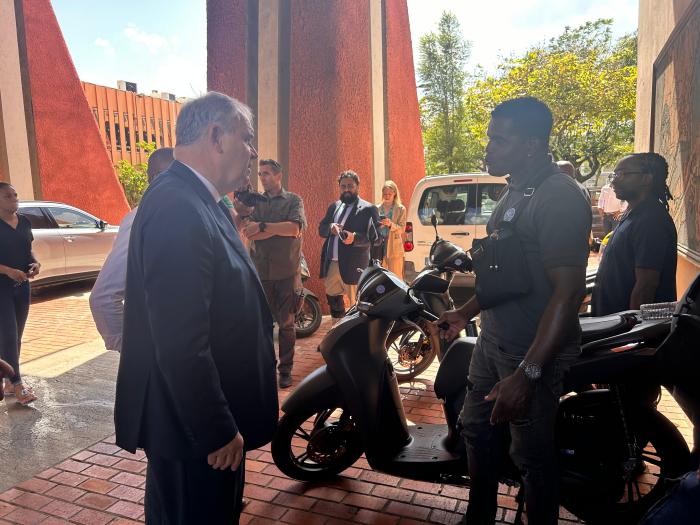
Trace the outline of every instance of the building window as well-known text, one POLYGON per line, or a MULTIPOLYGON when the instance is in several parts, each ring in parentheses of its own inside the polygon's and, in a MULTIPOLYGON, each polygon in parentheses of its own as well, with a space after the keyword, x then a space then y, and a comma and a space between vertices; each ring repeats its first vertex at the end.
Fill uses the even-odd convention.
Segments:
POLYGON ((99 120, 98 111, 97 107, 93 107, 92 110, 94 116, 99 126, 99 120))
POLYGON ((111 128, 109 120, 105 120, 104 124, 106 139, 106 146, 107 150, 111 151, 112 147, 111 142, 111 128))
POLYGON ((157 146, 156 141, 156 137, 155 133, 152 133, 151 136, 151 142, 155 144, 156 144, 156 148, 157 146))
POLYGON ((169 145, 173 146, 172 145, 173 141, 172 143, 171 125, 170 120, 168 120, 166 126, 167 124, 167 129, 168 141, 169 145))
POLYGON ((121 139, 120 126, 118 122, 114 122, 115 134, 115 139, 116 147, 117 151, 121 151, 121 139))
POLYGON ((158 120, 159 130, 159 136, 161 148, 164 144, 163 123, 162 120, 163 119, 160 119, 158 120))
POLYGON ((148 142, 148 136, 147 132, 144 127, 144 129, 142 131, 142 141, 146 143, 148 142))
POLYGON ((109 120, 109 114, 108 109, 104 109, 104 120, 107 121, 109 120))
POLYGON ((131 137, 129 125, 128 115, 125 111, 123 114, 124 120, 124 134, 126 149, 127 153, 131 151, 131 137))
POLYGON ((136 149, 137 152, 140 152, 139 138, 138 127, 138 117, 134 116, 133 120, 134 138, 134 142, 136 149))

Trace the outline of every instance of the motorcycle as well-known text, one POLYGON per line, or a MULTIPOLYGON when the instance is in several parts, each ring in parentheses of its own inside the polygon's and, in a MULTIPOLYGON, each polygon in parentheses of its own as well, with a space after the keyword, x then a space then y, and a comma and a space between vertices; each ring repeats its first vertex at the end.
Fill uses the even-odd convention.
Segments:
MULTIPOLYGON (((399 383, 409 382, 429 368, 435 359, 441 360, 446 350, 445 342, 440 339, 436 330, 424 318, 411 321, 398 319, 387 338, 386 349, 399 383)), ((438 317, 445 311, 456 307, 449 293, 449 287, 455 272, 465 273, 468 269, 466 265, 469 258, 463 250, 451 242, 441 239, 438 233, 436 215, 430 219, 436 234, 429 253, 429 264, 416 277, 410 285, 418 298, 432 314, 438 317), (412 288, 425 275, 432 275, 445 281, 447 285, 444 291, 437 292, 412 288)), ((467 335, 476 337, 478 328, 473 319, 466 328, 467 335)))
MULTIPOLYGON (((319 346, 326 364, 307 376, 281 407, 284 413, 270 447, 275 464, 287 476, 304 481, 326 480, 351 466, 364 453, 370 468, 384 473, 418 480, 469 486, 468 468, 459 419, 467 385, 466 377, 475 338, 460 338, 450 345, 439 367, 433 388, 442 405, 446 424, 408 424, 395 372, 384 345, 396 319, 409 321, 437 319, 416 296, 422 292, 445 293, 447 281, 425 271, 409 286, 376 263, 365 269, 359 283, 357 308, 330 330, 319 346)), ((638 311, 589 321, 598 338, 583 345, 581 356, 565 376, 565 395, 560 400, 556 428, 562 506, 589 523, 635 524, 653 503, 663 495, 665 482, 689 470, 689 450, 677 428, 656 409, 661 386, 684 389, 685 409, 697 412, 700 404, 696 375, 700 361, 694 347, 700 332, 700 276, 678 304, 673 319, 647 319, 638 311), (607 388, 588 389, 593 383, 607 388)), ((520 474, 508 458, 502 474, 503 483, 518 484, 520 474)), ((523 498, 519 494, 516 524, 520 519, 523 498)))
MULTIPOLYGON (((297 305, 295 317, 295 328, 296 336, 300 338, 309 337, 319 328, 322 320, 322 312, 319 298, 310 290, 303 286, 297 298, 297 305)), ((301 266, 300 272, 302 285, 311 276, 305 259, 302 253, 300 266, 301 266)))

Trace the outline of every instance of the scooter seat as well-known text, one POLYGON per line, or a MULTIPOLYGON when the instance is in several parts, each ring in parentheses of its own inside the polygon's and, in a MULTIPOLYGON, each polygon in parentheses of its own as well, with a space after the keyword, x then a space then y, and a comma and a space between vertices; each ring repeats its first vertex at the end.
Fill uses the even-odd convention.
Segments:
POLYGON ((467 383, 467 378, 469 366, 474 348, 476 343, 476 337, 463 337, 457 339, 450 345, 441 362, 434 384, 434 389, 436 396, 440 399, 445 399, 452 394, 461 390, 467 383))
POLYGON ((628 331, 638 323, 637 317, 632 313, 623 313, 599 317, 581 317, 580 322, 582 333, 582 345, 590 342, 609 337, 628 331))

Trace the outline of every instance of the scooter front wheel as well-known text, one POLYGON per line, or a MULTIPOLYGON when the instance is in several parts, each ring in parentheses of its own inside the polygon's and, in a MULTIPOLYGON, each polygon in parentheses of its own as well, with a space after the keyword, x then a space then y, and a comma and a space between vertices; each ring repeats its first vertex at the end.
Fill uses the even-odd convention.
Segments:
POLYGON ((439 345, 439 340, 431 336, 427 331, 422 332, 410 325, 398 321, 387 338, 386 349, 399 383, 410 381, 428 369, 434 360, 437 354, 436 346, 439 345))
POLYGON ((297 412, 285 414, 279 421, 278 428, 271 444, 272 457, 277 467, 287 476, 302 481, 318 481, 332 478, 356 462, 363 453, 361 437, 354 421, 348 411, 336 402, 331 402, 328 407, 316 410, 304 408, 297 412))

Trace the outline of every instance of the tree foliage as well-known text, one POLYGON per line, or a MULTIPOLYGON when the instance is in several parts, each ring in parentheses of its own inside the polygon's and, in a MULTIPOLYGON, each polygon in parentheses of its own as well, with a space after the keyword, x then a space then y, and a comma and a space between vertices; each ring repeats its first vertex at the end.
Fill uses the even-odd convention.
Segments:
MULTIPOLYGON (((138 206, 142 197, 148 186, 147 167, 147 163, 140 163, 133 165, 128 160, 120 160, 116 165, 116 169, 119 180, 123 187, 126 198, 131 208, 138 206)), ((147 142, 139 142, 138 145, 144 152, 147 159, 156 148, 156 144, 147 142)))
POLYGON ((547 103, 554 115, 551 149, 556 160, 569 160, 579 169, 578 179, 582 181, 599 174, 602 168, 613 165, 616 159, 632 150, 633 144, 637 69, 636 65, 637 45, 636 35, 627 35, 615 41, 612 37, 611 28, 612 20, 601 19, 572 29, 567 27, 561 35, 545 44, 531 49, 522 56, 506 59, 499 67, 496 75, 479 77, 466 91, 464 107, 464 131, 470 143, 478 143, 470 163, 479 163, 483 157, 490 110, 500 102, 515 97, 528 95, 537 97, 547 103))
POLYGON ((443 12, 436 32, 427 34, 421 37, 419 47, 419 61, 418 74, 422 96, 420 101, 421 119, 426 157, 426 170, 428 174, 451 173, 464 170, 473 154, 469 149, 465 136, 464 121, 464 97, 466 85, 466 77, 465 66, 470 54, 470 44, 462 38, 458 19, 453 13, 443 12))

